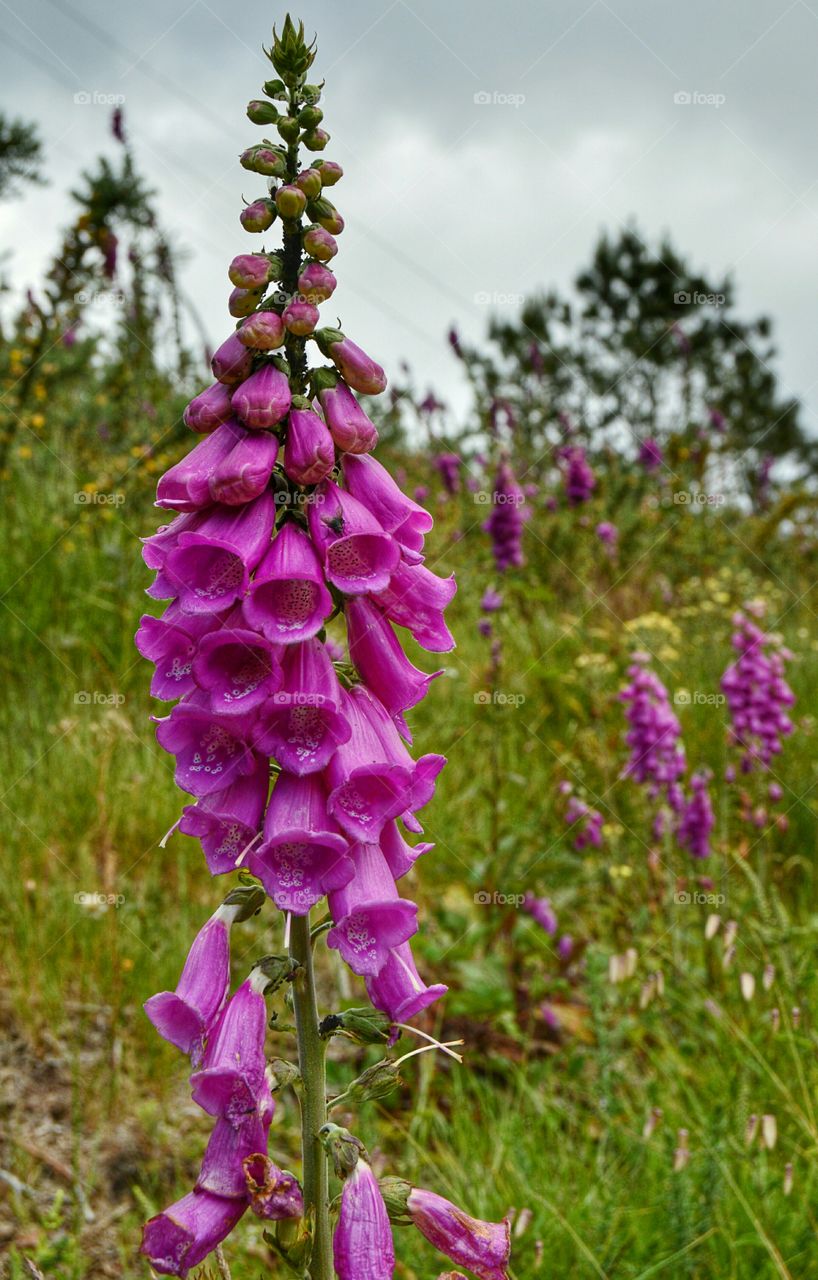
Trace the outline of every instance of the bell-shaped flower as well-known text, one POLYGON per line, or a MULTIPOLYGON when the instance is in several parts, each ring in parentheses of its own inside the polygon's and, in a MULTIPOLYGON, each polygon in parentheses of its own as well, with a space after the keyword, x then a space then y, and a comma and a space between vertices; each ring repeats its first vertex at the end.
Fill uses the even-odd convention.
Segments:
POLYGON ((288 416, 286 441, 284 450, 283 465, 286 475, 297 484, 304 485, 317 484, 332 472, 335 462, 335 449, 333 439, 324 421, 310 408, 292 408, 288 416))
POLYGON ((199 839, 211 874, 218 875, 236 870, 237 860, 259 832, 269 790, 269 761, 256 755, 251 770, 224 789, 200 798, 196 803, 185 807, 178 826, 182 833, 199 839))
POLYGON ((418 1014, 436 1000, 446 994, 447 988, 444 984, 425 985, 419 975, 412 955, 411 946, 407 942, 391 950, 385 963, 378 973, 365 979, 367 993, 374 1007, 386 1013, 393 1022, 405 1022, 418 1014))
POLYGON ((339 330, 324 328, 316 332, 315 338, 322 353, 330 358, 347 384, 361 394, 378 395, 386 388, 386 377, 382 367, 339 330))
POLYGON ((318 397, 326 422, 335 444, 340 451, 357 454, 367 453, 377 445, 378 431, 345 382, 335 377, 332 385, 319 385, 318 397))
POLYGON ((256 968, 228 1001, 208 1039, 202 1066, 190 1077, 193 1100, 211 1115, 225 1117, 235 1125, 256 1109, 265 1077, 265 1060, 264 1049, 267 1015, 264 993, 268 980, 261 968, 256 968))
POLYGON ((429 512, 406 496, 387 470, 374 458, 368 455, 357 456, 348 454, 343 459, 344 480, 350 493, 364 503, 383 529, 392 535, 408 552, 417 554, 423 551, 424 536, 433 526, 433 519, 429 512))
POLYGON ((360 501, 327 479, 313 493, 309 511, 310 532, 316 548, 323 557, 327 579, 341 591, 350 595, 385 590, 400 558, 400 548, 369 511, 365 499, 360 501))
POLYGON ((217 464, 209 481, 209 490, 212 501, 229 506, 238 506, 249 502, 262 494, 268 485, 278 456, 279 442, 271 432, 242 432, 241 436, 227 455, 217 464))
POLYGON ((266 815, 263 841, 248 858, 248 868, 259 878, 279 909, 303 916, 325 895, 349 882, 354 874, 353 863, 346 855, 348 843, 328 814, 325 787, 320 775, 312 773, 302 777, 282 772, 275 783, 266 815))
POLYGON ((339 745, 349 739, 350 727, 340 708, 341 691, 335 672, 324 645, 316 638, 298 644, 285 646, 281 657, 283 677, 281 689, 261 709, 253 735, 255 748, 275 758, 286 771, 299 775, 323 770, 339 745))
POLYGON ((342 710, 350 726, 350 738, 341 744, 329 763, 326 776, 330 790, 327 810, 353 841, 377 842, 385 822, 402 814, 411 803, 414 769, 390 759, 379 734, 363 709, 368 692, 361 686, 357 686, 343 695, 342 710))
POLYGON ((442 615, 456 593, 456 583, 453 575, 446 579, 434 574, 422 564, 413 565, 400 563, 385 590, 376 594, 377 603, 390 621, 408 629, 417 643, 427 650, 434 652, 447 652, 455 647, 454 639, 442 615))
POLYGON ((247 1201, 216 1196, 204 1191, 193 1191, 145 1224, 140 1252, 147 1258, 154 1271, 164 1275, 186 1278, 191 1269, 197 1266, 230 1234, 247 1208, 247 1201))
POLYGON ((308 535, 292 521, 281 526, 270 548, 257 569, 249 593, 243 605, 243 613, 249 623, 276 644, 291 644, 313 638, 321 628, 332 610, 332 599, 326 587, 320 563, 308 535))
POLYGON ((197 687, 191 670, 198 643, 202 637, 221 625, 222 619, 217 615, 184 615, 177 602, 172 602, 161 618, 143 614, 135 639, 135 645, 141 655, 156 665, 151 684, 151 696, 167 701, 176 700, 197 687))
POLYGON ((433 1246, 457 1264, 466 1268, 482 1280, 506 1280, 510 1254, 510 1226, 507 1218, 500 1222, 488 1222, 474 1219, 446 1199, 428 1190, 413 1187, 407 1201, 407 1208, 413 1223, 433 1246))
POLYGON ((437 754, 427 754, 415 761, 409 753, 393 720, 378 697, 365 686, 358 686, 355 694, 360 712, 378 736, 382 744, 386 758, 395 765, 405 769, 409 778, 409 786, 405 794, 406 808, 401 815, 407 826, 409 817, 429 802, 434 795, 436 779, 447 761, 444 756, 437 754))
POLYGON ((235 331, 221 345, 214 354, 211 361, 211 367, 214 375, 219 383, 230 386, 240 383, 250 375, 252 367, 252 352, 241 343, 235 331))
POLYGON ((274 1103, 268 1082, 265 1078, 261 1084, 255 1107, 236 1123, 225 1117, 217 1119, 205 1152, 195 1190, 230 1198, 247 1200, 248 1194, 245 1172, 245 1160, 266 1158, 269 1130, 274 1111, 274 1103))
POLYGON ((379 606, 365 597, 355 597, 346 602, 346 614, 350 657, 364 682, 377 696, 392 716, 415 705, 425 697, 429 683, 443 671, 428 674, 415 667, 406 656, 388 620, 379 606))
POLYGON ((355 1166, 344 1181, 339 1216, 333 1239, 333 1255, 335 1271, 339 1280, 391 1280, 394 1273, 395 1257, 390 1223, 378 1182, 367 1162, 360 1156, 355 1166))
POLYGON ((210 483, 217 466, 226 458, 237 443, 248 434, 239 424, 231 420, 219 426, 165 473, 158 482, 156 504, 160 508, 172 508, 181 512, 195 511, 212 503, 210 483))
MULTIPOLYGON (((234 410, 249 429, 259 430, 275 426, 284 418, 291 405, 291 392, 287 376, 271 363, 266 363, 246 378, 233 396, 232 402, 234 410)), ((250 352, 239 343, 242 351, 249 357, 250 352)))
POLYGON ((273 495, 269 491, 242 507, 213 507, 193 531, 185 530, 179 533, 177 546, 169 552, 163 566, 165 575, 171 583, 184 611, 190 613, 218 612, 228 607, 246 593, 251 573, 263 556, 269 544, 274 522, 275 510, 273 495))
POLYGON ((240 715, 251 711, 261 705, 282 685, 282 671, 277 651, 267 640, 256 632, 240 628, 225 628, 209 633, 200 642, 193 663, 193 674, 198 686, 209 694, 212 711, 225 715, 240 715))
POLYGON ((376 975, 388 960, 390 950, 408 940, 417 930, 417 905, 398 896, 395 883, 380 847, 374 844, 357 844, 349 851, 354 865, 354 876, 344 887, 329 894, 329 903, 335 925, 327 934, 327 946, 338 950, 347 964, 359 975, 376 975))
POLYGON ((205 1038, 215 1022, 224 1004, 230 986, 230 928, 241 909, 240 905, 225 905, 219 907, 198 933, 189 952, 175 991, 165 991, 152 996, 144 1005, 147 1015, 161 1036, 198 1062, 205 1038))
POLYGON ((221 424, 229 421, 234 416, 229 389, 222 383, 216 382, 193 398, 184 410, 183 420, 190 429, 200 434, 208 434, 213 431, 221 424))
POLYGON ((176 706, 168 717, 157 724, 156 736, 161 746, 176 757, 175 779, 178 786, 193 795, 200 797, 225 789, 242 776, 251 772, 254 766, 253 754, 241 735, 241 724, 236 718, 218 717, 200 703, 198 691, 176 706))
POLYGON ((432 849, 434 845, 428 842, 420 842, 413 846, 408 843, 399 828, 395 820, 386 823, 380 836, 380 846, 390 872, 395 881, 399 880, 411 870, 418 858, 432 849))

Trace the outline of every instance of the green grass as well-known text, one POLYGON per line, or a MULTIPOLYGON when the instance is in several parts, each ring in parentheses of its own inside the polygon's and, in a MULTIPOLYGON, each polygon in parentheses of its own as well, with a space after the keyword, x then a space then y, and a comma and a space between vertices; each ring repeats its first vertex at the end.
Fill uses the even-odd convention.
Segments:
MULTIPOLYGON (((773 539, 761 521, 652 503, 628 478, 610 483, 580 525, 577 514, 536 512, 526 535, 528 567, 503 583, 502 662, 492 677, 488 643, 476 633, 480 595, 494 576, 480 522, 486 512, 469 497, 441 506, 429 564, 459 576, 450 622, 459 644, 413 721, 417 748, 450 756, 425 825, 435 845, 411 877, 424 919, 418 949, 423 972, 451 985, 435 1030, 466 1038, 465 1064, 428 1054, 406 1065, 406 1087, 348 1119, 384 1171, 416 1179, 484 1217, 528 1210, 514 1248, 513 1276, 756 1278, 818 1276, 816 1171, 815 872, 817 648, 810 550, 773 539), (775 771, 785 790, 786 831, 742 822, 735 788, 723 786, 725 709, 700 701, 679 707, 690 763, 713 768, 719 817, 715 855, 700 868, 669 847, 651 856, 650 814, 638 789, 618 777, 624 760, 619 689, 633 647, 648 647, 667 687, 712 695, 729 657, 730 612, 759 595, 792 651, 798 725, 775 771), (577 853, 566 830, 557 783, 566 779, 605 815, 605 848, 577 853), (530 891, 549 894, 578 947, 574 964, 559 965, 550 939, 506 900, 530 891), (726 898, 716 938, 703 937, 708 907, 673 902, 703 873, 726 898), (592 526, 607 515, 623 530, 617 563, 601 554, 592 526), (775 1148, 744 1140, 750 1115, 776 1117, 775 1148), (634 976, 614 985, 608 978, 609 957, 635 949, 634 976), (735 955, 725 968, 723 934, 727 919, 738 922, 735 955), (558 1011, 563 1030, 550 1032, 539 1010, 545 999, 558 1011), (739 974, 757 979, 753 1000, 741 997, 739 974), (662 1111, 651 1134, 644 1127, 653 1107, 662 1111), (765 965, 775 966, 770 990, 761 983, 765 965)), ((131 647, 147 584, 136 538, 156 524, 143 464, 101 459, 97 476, 74 454, 69 430, 13 462, 2 505, 4 722, 0 736, 0 809, 6 870, 2 936, 5 1077, 11 1082, 0 1166, 29 1191, 1 1184, 2 1266, 17 1280, 30 1257, 48 1277, 148 1276, 136 1253, 141 1220, 190 1187, 209 1127, 187 1096, 185 1063, 153 1033, 139 1006, 149 994, 174 984, 192 935, 220 897, 194 842, 178 835, 158 846, 181 808, 170 764, 153 740, 147 669, 131 647), (125 497, 120 506, 74 502, 88 479, 125 497), (111 894, 115 904, 92 911, 76 897, 111 894)), ((271 1273, 258 1222, 244 1222, 227 1246, 234 1280, 271 1273)), ((280 939, 280 926, 269 911, 236 934, 235 976, 280 939)), ((446 1264, 408 1230, 398 1231, 397 1246, 402 1280, 425 1280, 446 1264)), ((285 1166, 297 1161, 295 1102, 286 1095, 279 1104, 270 1147, 285 1166)), ((319 959, 324 1008, 363 994, 322 950, 319 959)), ((335 1044, 330 1077, 335 1088, 378 1054, 335 1044)), ((290 1054, 287 1036, 271 1036, 271 1053, 290 1054)), ((751 800, 761 802, 763 781, 750 779, 751 800)))

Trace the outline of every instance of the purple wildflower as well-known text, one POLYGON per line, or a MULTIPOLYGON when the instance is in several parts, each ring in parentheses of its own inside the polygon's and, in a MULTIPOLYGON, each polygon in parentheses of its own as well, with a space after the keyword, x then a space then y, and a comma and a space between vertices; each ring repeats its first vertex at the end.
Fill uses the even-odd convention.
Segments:
POLYGON ((378 1182, 366 1160, 359 1156, 355 1166, 345 1179, 342 1191, 340 1212, 333 1239, 333 1258, 338 1280, 391 1280, 394 1271, 395 1257, 390 1223, 378 1182))
POLYGON ((428 1190, 413 1187, 408 1197, 407 1208, 413 1223, 434 1246, 457 1264, 466 1267, 482 1280, 507 1280, 507 1268, 510 1256, 510 1225, 507 1219, 497 1223, 476 1220, 444 1198, 428 1190))
POLYGON ((766 633, 744 613, 738 612, 733 616, 734 631, 731 644, 739 656, 726 669, 721 681, 731 719, 730 741, 743 750, 741 766, 743 772, 749 773, 756 767, 769 770, 771 759, 782 751, 782 739, 793 731, 793 724, 785 709, 794 705, 795 697, 785 678, 785 663, 793 655, 774 637, 766 633))
POLYGON ((579 798, 572 795, 567 805, 565 815, 565 821, 570 827, 578 826, 573 843, 576 850, 581 850, 589 845, 598 848, 602 848, 602 837, 601 830, 603 823, 603 815, 597 810, 592 808, 579 798))
POLYGON ((692 857, 703 859, 710 855, 710 835, 715 823, 715 819, 708 790, 709 774, 702 770, 691 777, 692 794, 679 815, 677 830, 677 838, 681 847, 688 850, 692 857))
POLYGON ((629 727, 625 740, 631 752, 624 774, 645 785, 652 799, 664 794, 673 811, 679 812, 683 799, 679 782, 686 769, 686 757, 681 741, 681 726, 670 705, 668 694, 663 684, 647 665, 648 655, 637 653, 628 671, 630 681, 618 696, 627 706, 626 717, 629 727))
POLYGON ((492 512, 482 528, 491 536, 493 554, 498 571, 502 573, 510 567, 522 567, 524 563, 522 544, 522 534, 528 514, 525 508, 525 497, 507 459, 503 457, 497 469, 492 497, 492 512))
POLYGON ((596 486, 596 478, 587 460, 585 450, 580 446, 572 446, 565 449, 562 454, 565 465, 564 476, 565 493, 570 507, 576 507, 589 501, 596 486))
POLYGON ((538 897, 528 892, 524 897, 523 908, 548 935, 555 936, 558 928, 557 918, 549 899, 545 897, 538 897))
POLYGON ((657 470, 663 464, 663 451, 657 440, 651 438, 647 438, 641 441, 637 461, 647 473, 657 470))
POLYGON ((449 452, 437 455, 433 460, 433 464, 440 476, 445 491, 452 496, 460 489, 460 478, 461 458, 456 454, 449 452))

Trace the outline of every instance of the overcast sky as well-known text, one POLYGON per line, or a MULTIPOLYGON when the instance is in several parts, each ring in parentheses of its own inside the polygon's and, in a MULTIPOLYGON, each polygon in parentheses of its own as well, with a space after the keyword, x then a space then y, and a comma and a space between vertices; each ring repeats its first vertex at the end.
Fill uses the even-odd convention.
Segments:
MULTIPOLYGON (((475 341, 485 329, 491 305, 502 311, 539 286, 567 286, 604 228, 614 232, 632 217, 650 242, 666 231, 699 268, 734 271, 742 314, 770 313, 775 322, 783 384, 806 402, 806 422, 818 431, 818 370, 814 359, 818 281, 817 76, 818 0, 511 0, 309 1, 291 11, 320 36, 315 78, 326 77, 325 124, 334 137, 325 155, 342 163, 346 176, 333 195, 347 222, 335 263, 340 285, 326 313, 393 371, 406 357, 420 381, 459 402, 458 372, 444 341, 450 322, 475 341)), ((228 333, 226 265, 234 253, 253 247, 236 220, 242 197, 260 194, 263 182, 240 169, 236 156, 263 133, 245 119, 244 107, 271 72, 259 48, 286 10, 259 0, 0 0, 1 108, 37 122, 44 138, 49 189, 0 207, 1 243, 13 251, 9 273, 15 286, 35 285, 69 215, 67 189, 101 150, 113 150, 105 95, 123 95, 126 124, 140 168, 157 189, 163 224, 190 253, 182 278, 214 343, 228 333)))

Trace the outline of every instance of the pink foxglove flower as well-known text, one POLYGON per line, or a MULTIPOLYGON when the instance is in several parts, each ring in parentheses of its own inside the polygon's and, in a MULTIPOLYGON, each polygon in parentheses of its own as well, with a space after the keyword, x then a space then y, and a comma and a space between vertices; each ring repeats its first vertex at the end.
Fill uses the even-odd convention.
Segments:
POLYGON ((407 1199, 407 1210, 413 1223, 434 1246, 457 1264, 466 1267, 482 1280, 507 1280, 507 1269, 510 1257, 510 1225, 507 1219, 497 1223, 481 1221, 471 1217, 449 1201, 431 1191, 413 1187, 407 1199))
POLYGON ((312 638, 321 628, 332 609, 332 600, 325 584, 320 561, 307 534, 291 521, 282 526, 255 574, 249 594, 242 607, 248 622, 270 640, 280 644, 291 644, 312 638))
POLYGON ((195 1058, 200 1058, 205 1037, 214 1024, 226 998, 230 983, 230 930, 232 922, 241 910, 240 906, 222 905, 210 918, 196 936, 174 993, 167 991, 153 996, 145 1004, 145 1011, 162 1037, 195 1058))
POLYGON ((254 1110, 265 1079, 264 1045, 267 1015, 263 992, 267 984, 267 978, 259 968, 254 970, 227 1003, 209 1037, 201 1067, 190 1076, 193 1100, 211 1115, 225 1117, 238 1124, 242 1117, 254 1110))
POLYGON ((326 895, 350 882, 354 874, 354 866, 347 854, 349 843, 328 813, 325 786, 322 777, 315 773, 302 776, 281 773, 275 783, 265 819, 263 842, 254 849, 248 859, 248 867, 256 874, 279 909, 303 916, 326 895))
POLYGON ((246 1201, 217 1196, 205 1191, 193 1191, 145 1224, 141 1251, 156 1272, 163 1275, 186 1277, 191 1269, 203 1261, 231 1232, 245 1212, 247 1205, 246 1201))
POLYGON ((339 1216, 333 1239, 333 1258, 338 1280, 392 1280, 395 1260, 391 1227, 378 1182, 364 1158, 359 1158, 354 1168, 344 1181, 339 1216))

